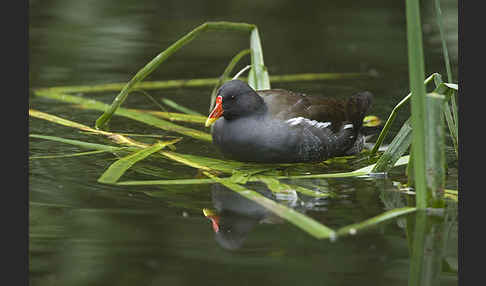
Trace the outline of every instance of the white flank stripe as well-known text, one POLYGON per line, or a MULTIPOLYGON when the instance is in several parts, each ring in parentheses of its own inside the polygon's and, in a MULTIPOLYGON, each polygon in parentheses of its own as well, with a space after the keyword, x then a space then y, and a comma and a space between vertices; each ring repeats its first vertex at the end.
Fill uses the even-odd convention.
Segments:
POLYGON ((313 126, 317 128, 325 128, 331 125, 331 123, 329 122, 320 122, 315 120, 311 120, 303 117, 295 117, 297 118, 292 118, 287 120, 286 123, 287 123, 291 126, 295 126, 301 124, 307 124, 311 126, 313 126))

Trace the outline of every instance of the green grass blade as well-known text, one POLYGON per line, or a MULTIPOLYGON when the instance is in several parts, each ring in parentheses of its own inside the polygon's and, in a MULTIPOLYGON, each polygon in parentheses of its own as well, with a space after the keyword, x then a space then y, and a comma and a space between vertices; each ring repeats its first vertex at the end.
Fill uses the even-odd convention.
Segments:
POLYGON ((82 156, 97 154, 109 152, 110 151, 104 150, 95 150, 97 151, 93 151, 74 153, 70 154, 54 155, 47 155, 31 156, 30 155, 29 160, 36 159, 49 159, 66 158, 82 156))
POLYGON ((223 160, 207 157, 189 154, 184 154, 172 152, 165 151, 161 153, 170 159, 186 165, 192 167, 203 170, 210 171, 217 171, 229 174, 233 174, 236 172, 243 174, 254 174, 262 172, 271 170, 277 168, 282 165, 275 164, 271 165, 267 164, 255 164, 229 160, 223 160))
POLYGON ((182 112, 186 114, 202 116, 202 114, 198 112, 192 110, 177 103, 169 99, 163 98, 160 100, 166 105, 178 111, 182 112))
POLYGON ((197 27, 170 46, 165 50, 159 54, 135 74, 135 75, 123 88, 113 102, 109 109, 105 111, 105 113, 97 119, 95 126, 98 129, 103 128, 124 101, 133 87, 154 71, 157 67, 178 50, 191 41, 197 36, 208 29, 213 30, 230 30, 249 31, 256 26, 244 23, 214 22, 207 22, 197 27))
POLYGON ((455 90, 457 93, 458 89, 458 85, 457 84, 449 83, 444 83, 444 85, 451 89, 455 90))
MULTIPOLYGON (((185 165, 199 169, 210 171, 211 168, 196 162, 199 161, 214 167, 224 166, 220 168, 231 174, 232 171, 231 167, 244 165, 244 163, 236 162, 230 164, 226 161, 209 158, 190 155, 179 154, 174 152, 160 151, 161 154, 165 157, 185 165)), ((37 111, 29 110, 29 114, 32 116, 38 116, 41 118, 60 124, 85 130, 90 131, 108 136, 111 139, 120 144, 141 148, 146 148, 148 145, 136 141, 115 133, 92 129, 84 125, 61 118, 37 111)), ((65 143, 78 144, 78 142, 85 143, 85 142, 63 139, 65 143)), ((177 137, 177 141, 181 139, 177 137)))
POLYGON ((354 235, 358 233, 356 232, 372 227, 389 220, 404 215, 409 214, 416 211, 416 207, 405 207, 403 208, 399 208, 387 211, 379 215, 361 222, 343 227, 337 230, 337 236, 354 235))
POLYGON ((241 185, 230 182, 226 180, 223 180, 204 171, 205 175, 217 182, 232 190, 248 199, 253 201, 271 211, 277 215, 293 224, 318 239, 323 239, 328 238, 334 241, 335 233, 331 228, 325 226, 311 218, 294 210, 276 202, 265 197, 256 191, 250 190, 241 185))
POLYGON ((372 173, 387 172, 394 167, 396 162, 408 149, 410 145, 412 138, 412 129, 410 125, 410 117, 403 125, 386 150, 380 157, 373 168, 372 173))
POLYGON ((411 99, 412 119, 412 129, 413 127, 412 138, 413 142, 412 145, 414 156, 414 174, 416 193, 416 203, 418 209, 425 209, 428 205, 428 199, 425 172, 426 174, 425 161, 426 152, 425 149, 425 127, 426 123, 425 108, 425 97, 426 91, 424 85, 424 62, 420 13, 420 6, 418 0, 406 0, 406 14, 408 53, 410 88, 412 95, 411 99))
POLYGON ((170 121, 178 122, 195 123, 199 124, 204 125, 205 122, 207 118, 206 116, 195 115, 189 114, 170 112, 166 112, 153 110, 131 109, 127 109, 132 111, 146 113, 159 117, 166 119, 170 121))
POLYGON ((153 103, 162 111, 168 111, 164 107, 146 91, 141 89, 134 89, 133 88, 132 93, 138 92, 145 96, 153 103))
POLYGON ((311 81, 330 80, 351 79, 368 78, 372 77, 366 73, 303 73, 301 74, 275 75, 271 75, 270 78, 271 82, 275 83, 280 82, 278 83, 285 82, 294 82, 311 81))
POLYGON ((118 160, 111 165, 109 167, 102 175, 97 182, 110 184, 116 183, 121 176, 133 165, 137 162, 144 159, 154 153, 159 151, 166 146, 175 142, 169 141, 167 142, 158 142, 149 147, 140 150, 118 160))
MULTIPOLYGON (((139 82, 132 87, 132 91, 139 90, 155 90, 191 87, 204 87, 216 84, 218 80, 217 78, 202 78, 198 79, 181 79, 161 81, 147 81, 139 82)), ((88 86, 85 85, 81 86, 61 86, 55 87, 34 89, 34 92, 65 93, 94 93, 119 92, 127 83, 110 83, 108 84, 103 84, 88 86)))
POLYGON ((59 137, 42 135, 33 134, 29 134, 29 137, 48 140, 55 141, 63 143, 77 146, 81 148, 92 150, 95 150, 109 152, 113 152, 118 151, 122 149, 125 149, 125 147, 118 147, 100 144, 86 142, 77 140, 67 139, 59 137))
MULTIPOLYGON (((174 132, 192 137, 196 139, 207 141, 212 141, 211 135, 207 133, 194 129, 178 125, 161 119, 146 113, 124 108, 118 108, 116 115, 122 116, 168 131, 174 132)), ((77 96, 42 91, 42 92, 37 91, 36 95, 61 101, 77 104, 84 108, 104 111, 109 106, 98 101, 77 96)))
POLYGON ((442 21, 442 13, 440 7, 440 0, 435 0, 435 8, 437 24, 439 28, 439 30, 442 46, 446 70, 448 78, 448 82, 453 82, 452 74, 448 51, 442 21))
POLYGON ((211 112, 214 107, 216 95, 218 88, 225 82, 229 79, 230 79, 230 75, 237 63, 245 56, 249 54, 250 54, 250 49, 246 49, 241 51, 233 57, 223 72, 223 73, 219 78, 211 93, 210 102, 209 112, 211 112))
POLYGON ((444 114, 448 128, 450 132, 454 147, 455 153, 456 151, 456 156, 458 155, 457 136, 455 127, 451 111, 450 107, 448 103, 449 102, 444 102, 443 109, 444 107, 444 114))
POLYGON ((89 132, 106 136, 117 143, 123 145, 127 145, 133 147, 141 148, 145 148, 147 145, 143 143, 136 141, 117 133, 110 132, 99 130, 94 129, 79 123, 75 122, 62 118, 39 111, 31 109, 29 109, 29 115, 37 118, 42 119, 58 124, 78 129, 89 132))
MULTIPOLYGON (((29 116, 35 117, 37 118, 46 120, 62 125, 90 132, 98 132, 97 130, 93 129, 92 128, 85 125, 68 120, 57 116, 46 113, 33 109, 29 109, 29 116)), ((104 133, 109 134, 109 131, 104 133)), ((103 131, 99 132, 103 134, 103 131)))
POLYGON ((332 173, 320 174, 303 175, 283 176, 279 176, 276 178, 281 179, 300 179, 321 178, 337 178, 356 177, 368 175, 369 175, 369 171, 353 171, 349 172, 332 173))
POLYGON ((443 103, 444 114, 448 128, 450 132, 456 157, 458 156, 458 139, 456 127, 452 116, 450 107, 447 101, 443 103))
MULTIPOLYGON (((456 156, 458 156, 458 145, 457 126, 452 114, 451 109, 447 100, 443 103, 443 111, 451 136, 456 156)), ((444 95, 449 98, 449 102, 453 100, 454 90, 458 91, 457 90, 457 85, 445 83, 442 81, 441 77, 436 77, 435 82, 436 87, 432 93, 436 93, 444 95)))
MULTIPOLYGON (((274 179, 299 179, 322 178, 334 178, 353 177, 369 175, 375 164, 359 169, 355 171, 346 173, 324 174, 305 175, 297 176, 275 176, 274 179)), ((151 185, 194 184, 202 184, 213 183, 214 181, 210 179, 171 179, 167 180, 152 180, 130 181, 116 183, 122 185, 151 185)), ((409 160, 409 155, 401 157, 399 160, 397 160, 394 166, 395 167, 403 165, 408 164, 409 160)), ((261 181, 259 176, 251 176, 244 181, 247 182, 254 182, 261 181)), ((233 183, 235 183, 233 176, 228 178, 219 178, 222 180, 227 180, 233 183)), ((192 167, 196 162, 191 162, 187 164, 192 167)), ((177 154, 182 156, 178 159, 184 159, 182 154, 177 154)), ((300 192, 307 195, 311 195, 304 192, 300 191, 300 192)), ((299 186, 288 185, 292 187, 301 187, 299 186)), ((212 170, 209 167, 208 170, 212 170)))
POLYGON ((133 181, 129 181, 117 182, 116 185, 134 186, 149 185, 187 185, 198 184, 196 185, 203 184, 210 184, 215 183, 214 180, 210 179, 172 179, 168 180, 151 180, 133 181))
POLYGON ((426 169, 427 186, 431 193, 430 205, 433 207, 444 207, 443 195, 445 186, 445 166, 446 162, 445 155, 445 140, 443 110, 445 100, 445 96, 435 93, 431 93, 426 96, 427 111, 426 118, 427 116, 428 127, 426 130, 426 169))
MULTIPOLYGON (((163 151, 162 154, 163 155, 167 158, 187 166, 202 170, 210 171, 214 171, 215 170, 210 167, 206 166, 207 161, 202 159, 201 160, 195 159, 195 155, 181 154, 173 152, 163 151)), ((213 158, 207 158, 209 162, 213 158)), ((215 166, 217 167, 220 163, 216 163, 215 166)), ((225 161, 220 161, 223 162, 225 161)))
POLYGON ((268 72, 264 64, 262 48, 258 31, 256 27, 251 31, 250 39, 251 57, 251 68, 249 74, 248 84, 256 90, 261 90, 270 89, 270 81, 268 72))
POLYGON ((413 238, 411 245, 412 245, 410 261, 410 265, 408 285, 410 286, 423 285, 427 285, 424 283, 422 283, 424 275, 423 276, 424 262, 424 257, 425 253, 424 249, 426 236, 427 232, 427 215, 424 210, 417 211, 413 232, 411 234, 413 238))
MULTIPOLYGON (((377 164, 373 164, 368 166, 367 166, 354 171, 353 172, 353 173, 360 174, 364 174, 366 175, 371 174, 376 165, 377 164)), ((409 162, 410 156, 408 155, 400 157, 394 164, 393 167, 396 167, 404 165, 409 164, 409 162)))
MULTIPOLYGON (((132 91, 139 90, 155 90, 190 87, 204 87, 217 85, 221 79, 218 78, 203 78, 199 79, 181 79, 162 81, 145 81, 139 82, 133 86, 132 91)), ((299 74, 294 74, 274 75, 270 76, 271 82, 298 82, 313 81, 328 80, 351 79, 369 78, 371 75, 367 73, 303 73, 299 74)), ((119 92, 127 83, 111 83, 109 84, 103 84, 88 86, 61 86, 55 87, 34 89, 34 92, 65 93, 91 93, 114 92, 119 92)), ((245 77, 240 77, 238 78, 246 82, 249 79, 245 77)))
MULTIPOLYGON (((385 138, 389 131, 390 127, 394 120, 397 114, 398 110, 399 110, 408 102, 412 95, 411 91, 407 96, 406 96, 394 107, 387 120, 375 144, 370 152, 370 156, 375 155, 385 138)), ((426 85, 432 81, 432 80, 436 80, 439 76, 440 79, 440 74, 436 73, 434 73, 424 80, 424 85, 426 85)))

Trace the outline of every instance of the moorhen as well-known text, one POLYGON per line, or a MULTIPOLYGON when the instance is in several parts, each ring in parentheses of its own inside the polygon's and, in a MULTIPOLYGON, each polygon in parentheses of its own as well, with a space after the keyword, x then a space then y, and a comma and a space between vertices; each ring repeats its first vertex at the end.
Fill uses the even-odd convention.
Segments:
POLYGON ((334 157, 355 154, 361 152, 364 144, 364 135, 361 131, 364 117, 371 105, 373 95, 367 91, 354 94, 345 100, 339 99, 310 96, 281 89, 262 90, 256 91, 243 81, 237 80, 232 80, 223 84, 218 90, 216 100, 216 105, 206 121, 206 128, 213 124, 212 133, 213 143, 217 146, 225 157, 244 162, 275 163, 318 162, 334 157))

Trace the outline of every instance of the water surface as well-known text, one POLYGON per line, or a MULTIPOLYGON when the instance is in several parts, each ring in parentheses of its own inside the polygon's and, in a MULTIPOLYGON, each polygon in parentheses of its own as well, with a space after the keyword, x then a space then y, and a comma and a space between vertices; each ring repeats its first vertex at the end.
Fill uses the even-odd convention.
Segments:
MULTIPOLYGON (((154 186, 124 187, 99 184, 96 180, 116 158, 109 153, 81 157, 29 160, 29 230, 30 280, 32 285, 297 285, 408 285, 410 254, 405 230, 406 218, 394 220, 357 236, 344 238, 337 241, 317 240, 295 227, 268 214, 218 185, 154 186), (233 232, 223 237, 214 234, 210 220, 203 216, 202 208, 221 209, 241 209, 243 213, 225 213, 225 220, 233 232)), ((31 1, 29 11, 29 76, 31 88, 67 85, 89 85, 128 81, 135 73, 158 53, 202 22, 221 20, 258 24, 266 63, 270 74, 337 72, 363 72, 375 74, 376 78, 289 83, 272 83, 272 87, 328 96, 345 97, 357 91, 368 90, 376 95, 372 114, 386 119, 392 107, 408 93, 408 77, 404 4, 391 1, 317 1, 307 5, 290 1, 209 1, 106 1, 31 1)), ((322 190, 336 192, 337 197, 318 200, 304 197, 286 203, 330 227, 337 228, 369 218, 390 208, 406 204, 406 197, 396 193, 396 182, 406 182, 403 168, 398 168, 385 179, 323 179, 307 181, 322 190)), ((147 80, 161 80, 216 77, 221 74, 231 57, 249 45, 247 35, 215 31, 196 39, 160 66, 147 80)), ((197 170, 159 158, 152 158, 141 162, 123 176, 124 180, 155 179, 151 171, 166 179, 202 177, 197 170)), ((446 78, 439 36, 431 3, 422 3, 426 73, 439 72, 446 78)), ((80 110, 61 102, 30 96, 30 107, 91 126, 100 115, 98 111, 80 110)), ((168 98, 203 114, 208 114, 210 87, 150 91, 151 96, 168 98)), ((457 285, 457 224, 453 221, 443 230, 449 234, 443 254, 443 272, 438 278, 442 285, 457 285)), ((28 132, 107 144, 106 139, 31 117, 28 132)), ((441 1, 454 75, 457 79, 457 1, 441 1)), ((74 146, 30 138, 30 155, 66 154, 83 151, 74 146)), ((144 134, 175 135, 120 117, 114 117, 110 126, 115 131, 144 134)), ((214 146, 185 137, 177 146, 179 152, 220 158, 214 146)), ((123 106, 156 109, 152 102, 139 94, 131 94, 123 106)), ((457 165, 453 152, 448 152, 449 172, 447 189, 457 189, 457 165)), ((82 94, 110 104, 116 93, 82 94)), ((403 109, 392 129, 393 136, 410 114, 403 109)), ((253 188, 270 195, 263 185, 255 184, 253 188)), ((350 166, 337 166, 344 171, 350 166)))

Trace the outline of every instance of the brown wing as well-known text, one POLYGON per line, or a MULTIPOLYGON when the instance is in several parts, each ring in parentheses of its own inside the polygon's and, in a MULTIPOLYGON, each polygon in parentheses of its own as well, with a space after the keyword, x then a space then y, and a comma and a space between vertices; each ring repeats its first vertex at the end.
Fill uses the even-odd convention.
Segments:
POLYGON ((302 117, 321 122, 331 122, 332 129, 338 130, 347 119, 346 116, 346 101, 337 99, 314 96, 310 96, 281 89, 268 90, 258 91, 258 93, 264 100, 269 108, 270 114, 276 118, 284 120, 297 117, 302 117))

